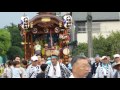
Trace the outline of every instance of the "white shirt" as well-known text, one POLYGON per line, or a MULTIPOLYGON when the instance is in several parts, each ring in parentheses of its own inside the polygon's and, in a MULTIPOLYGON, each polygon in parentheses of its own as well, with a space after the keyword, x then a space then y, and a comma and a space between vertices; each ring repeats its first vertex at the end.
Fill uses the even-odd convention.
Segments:
POLYGON ((104 78, 104 76, 107 76, 107 78, 113 78, 113 70, 111 66, 112 65, 108 65, 108 67, 106 71, 105 67, 101 67, 101 65, 99 65, 96 70, 96 73, 94 77, 92 78, 104 78))
MULTIPOLYGON (((53 78, 58 78, 54 73, 52 77, 53 78)), ((54 67, 57 71, 57 67, 55 66, 54 67)), ((56 72, 55 69, 54 72, 56 72)))
POLYGON ((5 69, 3 75, 3 77, 4 79, 4 75, 8 77, 6 78, 12 78, 12 69, 15 67, 11 66, 6 68, 5 69))
POLYGON ((73 75, 73 74, 68 78, 75 78, 73 75))
POLYGON ((12 71, 12 78, 21 78, 22 72, 20 69, 21 68, 13 68, 12 71))
POLYGON ((50 65, 50 69, 48 73, 48 76, 52 78, 61 78, 62 77, 60 67, 59 63, 58 61, 56 66, 51 65, 53 64, 50 65))

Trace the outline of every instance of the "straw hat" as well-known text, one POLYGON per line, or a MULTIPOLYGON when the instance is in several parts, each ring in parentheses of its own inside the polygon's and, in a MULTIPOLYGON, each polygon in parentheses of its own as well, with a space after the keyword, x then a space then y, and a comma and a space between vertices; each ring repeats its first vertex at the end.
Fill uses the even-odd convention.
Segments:
POLYGON ((120 62, 119 62, 113 65, 114 70, 115 69, 117 69, 120 64, 120 62))

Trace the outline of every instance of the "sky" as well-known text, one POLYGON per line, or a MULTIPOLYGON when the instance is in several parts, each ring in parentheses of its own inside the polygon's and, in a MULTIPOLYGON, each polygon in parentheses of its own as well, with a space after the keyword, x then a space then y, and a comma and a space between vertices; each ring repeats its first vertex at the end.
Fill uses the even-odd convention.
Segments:
POLYGON ((4 26, 9 25, 11 24, 9 23, 13 23, 17 25, 20 23, 21 16, 25 15, 24 14, 24 13, 28 16, 29 16, 30 19, 34 17, 36 14, 37 16, 37 12, 0 12, 0 28, 4 28, 4 26))

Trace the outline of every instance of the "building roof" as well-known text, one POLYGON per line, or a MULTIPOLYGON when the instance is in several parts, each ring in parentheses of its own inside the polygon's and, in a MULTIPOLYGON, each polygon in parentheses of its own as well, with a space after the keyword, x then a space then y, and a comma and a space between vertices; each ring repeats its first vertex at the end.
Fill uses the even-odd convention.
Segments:
MULTIPOLYGON (((120 12, 96 12, 92 12, 93 21, 106 21, 115 20, 119 20, 120 16, 120 13, 119 15, 120 12)), ((88 12, 72 12, 73 19, 76 21, 86 21, 87 13, 88 12)))

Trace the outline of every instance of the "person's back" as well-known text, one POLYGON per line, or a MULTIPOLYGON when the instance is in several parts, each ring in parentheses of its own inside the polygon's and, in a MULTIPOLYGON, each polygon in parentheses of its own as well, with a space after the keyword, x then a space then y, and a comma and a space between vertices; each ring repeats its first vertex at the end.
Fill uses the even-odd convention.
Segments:
POLYGON ((45 78, 45 71, 47 67, 47 64, 42 64, 41 67, 42 72, 37 75, 36 78, 45 78))
POLYGON ((20 62, 19 61, 15 61, 13 62, 14 68, 10 69, 12 70, 12 78, 22 78, 22 71, 20 69, 20 62))
POLYGON ((13 61, 10 60, 7 64, 9 65, 5 67, 7 68, 4 69, 3 78, 12 78, 12 73, 13 65, 13 61))
POLYGON ((27 70, 28 62, 26 60, 22 60, 22 67, 20 67, 20 69, 22 72, 22 78, 28 78, 26 68, 27 70))
POLYGON ((22 78, 22 73, 20 69, 21 68, 16 68, 16 67, 12 70, 13 76, 12 74, 12 78, 22 78))

